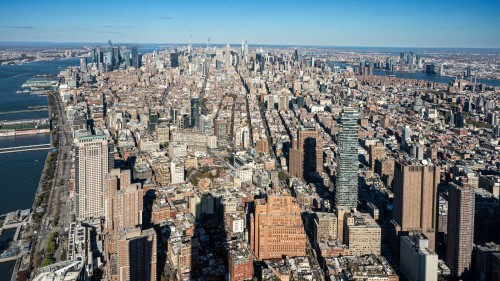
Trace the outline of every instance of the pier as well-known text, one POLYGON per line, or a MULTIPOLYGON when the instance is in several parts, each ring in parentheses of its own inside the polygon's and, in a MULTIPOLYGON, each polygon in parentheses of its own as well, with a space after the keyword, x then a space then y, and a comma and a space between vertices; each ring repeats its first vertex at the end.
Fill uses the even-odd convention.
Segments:
POLYGON ((0 154, 14 153, 21 152, 33 151, 42 150, 47 150, 51 148, 51 145, 49 144, 38 144, 36 145, 20 146, 14 147, 0 148, 0 154))
POLYGON ((49 109, 45 107, 46 108, 35 108, 23 110, 12 111, 8 111, 0 112, 0 115, 11 114, 19 113, 36 112, 46 111, 49 109))

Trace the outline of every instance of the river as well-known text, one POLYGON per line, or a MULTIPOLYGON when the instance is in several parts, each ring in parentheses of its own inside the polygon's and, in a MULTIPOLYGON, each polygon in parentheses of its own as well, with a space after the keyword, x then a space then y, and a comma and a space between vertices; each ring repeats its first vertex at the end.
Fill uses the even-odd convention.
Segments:
MULTIPOLYGON (((20 209, 27 209, 31 208, 48 151, 32 151, 9 154, 0 154, 0 215, 20 209)), ((77 58, 62 60, 33 62, 21 65, 8 65, 0 66, 0 112, 20 110, 25 110, 29 106, 47 105, 47 98, 28 94, 15 94, 22 84, 35 75, 46 74, 56 74, 67 67, 80 64, 77 58)), ((0 147, 7 147, 50 143, 49 133, 40 135, 8 137, 0 138, 0 147)), ((48 118, 47 110, 40 112, 31 112, 0 115, 0 120, 8 120, 38 118, 48 118)), ((15 262, 0 263, 0 276, 11 276, 15 262)), ((0 237, 1 241, 5 237, 0 237)))
MULTIPOLYGON (((393 72, 382 70, 374 69, 372 74, 379 76, 393 75, 398 78, 403 78, 412 79, 423 80, 445 84, 452 82, 456 77, 443 76, 421 72, 393 72)), ((500 80, 486 79, 476 79, 476 83, 482 83, 491 86, 500 86, 500 80)), ((350 64, 338 62, 330 62, 334 65, 343 68, 350 64)))

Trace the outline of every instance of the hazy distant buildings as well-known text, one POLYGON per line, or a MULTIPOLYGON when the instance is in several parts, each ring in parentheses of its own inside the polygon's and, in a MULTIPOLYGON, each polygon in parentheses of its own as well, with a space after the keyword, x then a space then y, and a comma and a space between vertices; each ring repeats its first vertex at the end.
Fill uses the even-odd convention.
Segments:
POLYGON ((104 191, 103 187, 105 182, 104 179, 108 171, 108 145, 106 136, 84 136, 78 138, 75 142, 75 210, 77 219, 83 219, 104 216, 104 191))

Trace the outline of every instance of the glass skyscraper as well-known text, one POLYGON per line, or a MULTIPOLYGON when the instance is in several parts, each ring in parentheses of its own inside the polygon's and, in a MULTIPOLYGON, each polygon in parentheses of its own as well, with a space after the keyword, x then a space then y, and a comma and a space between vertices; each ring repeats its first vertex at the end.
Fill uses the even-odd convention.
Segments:
POLYGON ((358 191, 358 129, 357 122, 360 114, 354 109, 349 107, 345 107, 341 115, 341 123, 342 127, 339 133, 339 155, 337 163, 335 194, 335 207, 338 209, 343 208, 352 209, 357 207, 358 191))
POLYGON ((191 98, 191 123, 192 127, 197 128, 198 128, 200 119, 200 103, 199 98, 191 98))

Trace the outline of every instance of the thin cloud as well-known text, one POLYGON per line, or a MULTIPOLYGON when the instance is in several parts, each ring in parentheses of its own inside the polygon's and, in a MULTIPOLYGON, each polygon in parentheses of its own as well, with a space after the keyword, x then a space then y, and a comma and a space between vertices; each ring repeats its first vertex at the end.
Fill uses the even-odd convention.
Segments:
POLYGON ((168 20, 172 20, 174 18, 170 16, 162 16, 164 17, 160 17, 160 19, 168 20))
POLYGON ((20 29, 32 29, 36 27, 32 26, 14 26, 9 25, 5 26, 1 26, 5 28, 20 29))
POLYGON ((102 27, 106 28, 132 28, 135 26, 123 25, 106 25, 102 27))

